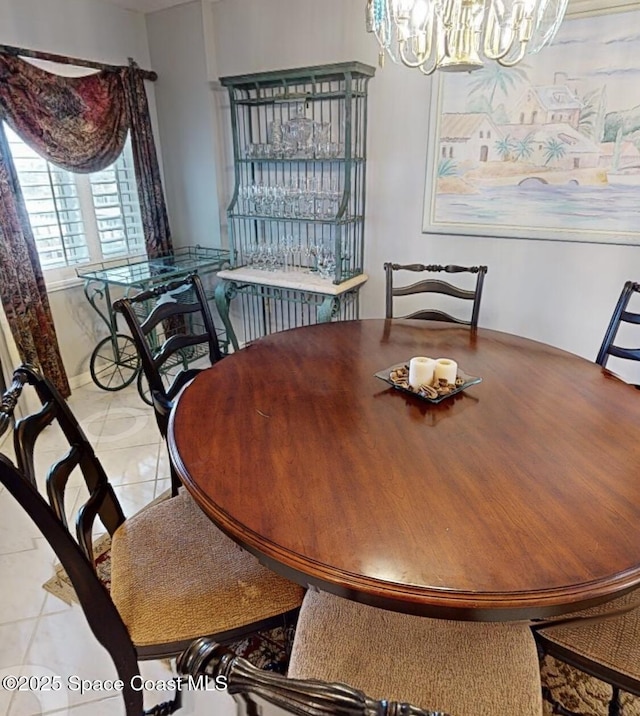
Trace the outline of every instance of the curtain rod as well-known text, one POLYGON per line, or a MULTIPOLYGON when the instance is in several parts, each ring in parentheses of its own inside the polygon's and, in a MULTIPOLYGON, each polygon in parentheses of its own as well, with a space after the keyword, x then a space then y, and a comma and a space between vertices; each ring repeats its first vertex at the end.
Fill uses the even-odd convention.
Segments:
MULTIPOLYGON (((54 62, 92 68, 100 70, 120 70, 123 66, 112 65, 60 55, 22 48, 5 45, 0 45, 0 54, 4 54, 44 60, 54 62)), ((146 80, 157 81, 157 73, 154 71, 144 70, 138 67, 132 58, 128 58, 130 66, 146 80)))

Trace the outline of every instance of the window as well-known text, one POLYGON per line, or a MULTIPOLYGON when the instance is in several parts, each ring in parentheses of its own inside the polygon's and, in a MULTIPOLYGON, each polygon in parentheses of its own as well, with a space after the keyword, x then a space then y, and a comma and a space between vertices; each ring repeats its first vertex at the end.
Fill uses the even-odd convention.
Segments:
POLYGON ((75 269, 80 264, 112 259, 129 255, 145 254, 145 246, 130 141, 128 137, 121 156, 108 168, 92 174, 79 174, 68 172, 46 161, 26 144, 5 124, 6 134, 24 196, 25 202, 42 267, 48 282, 61 280, 75 276, 75 269))

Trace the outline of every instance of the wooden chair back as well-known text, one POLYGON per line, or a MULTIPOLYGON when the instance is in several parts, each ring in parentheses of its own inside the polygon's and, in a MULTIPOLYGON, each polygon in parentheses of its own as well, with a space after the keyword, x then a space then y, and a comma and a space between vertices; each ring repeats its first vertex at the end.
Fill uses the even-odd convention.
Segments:
POLYGON ((344 684, 310 680, 289 679, 283 675, 258 669, 225 647, 208 638, 199 638, 177 659, 178 672, 194 678, 204 676, 219 688, 225 688, 244 709, 241 713, 251 716, 262 713, 307 716, 447 716, 441 712, 427 711, 409 704, 391 701, 372 699, 360 691, 344 684))
POLYGON ((625 348, 614 343, 622 323, 632 324, 636 325, 640 324, 640 313, 629 311, 628 306, 633 296, 640 292, 640 284, 628 280, 624 285, 613 313, 595 362, 601 366, 605 367, 610 356, 636 361, 640 360, 640 348, 625 348))
POLYGON ((181 388, 197 374, 199 368, 188 368, 198 358, 207 358, 212 365, 223 357, 205 291, 199 276, 194 273, 183 279, 157 286, 134 296, 120 299, 115 302, 113 308, 124 316, 140 357, 142 370, 149 387, 158 425, 162 436, 166 437, 168 418, 174 400, 181 388))
POLYGON ((475 266, 467 267, 455 265, 432 265, 416 264, 402 265, 394 263, 384 263, 386 278, 386 303, 385 318, 407 318, 451 322, 477 328, 484 278, 488 270, 486 266, 475 266), (430 308, 418 310, 408 315, 398 316, 394 315, 394 299, 415 294, 439 294, 471 302, 471 311, 468 319, 458 317, 441 310, 430 308), (408 285, 398 286, 394 285, 394 275, 395 271, 406 271, 420 273, 434 273, 443 272, 449 274, 470 273, 476 275, 475 287, 471 289, 461 288, 439 278, 430 277, 408 285))
POLYGON ((119 676, 125 683, 123 694, 128 714, 143 714, 142 694, 130 687, 132 677, 139 674, 136 651, 128 632, 107 590, 98 577, 93 551, 92 530, 98 517, 110 535, 125 521, 123 511, 100 463, 77 421, 56 388, 33 367, 23 366, 15 371, 11 385, 3 395, 0 405, 0 436, 13 425, 16 465, 5 455, 0 454, 0 482, 17 501, 51 546, 69 577, 90 627, 100 644, 109 652, 119 676), (37 443, 45 428, 53 424, 60 428, 64 437, 62 455, 50 468, 44 486, 39 486, 36 478, 34 457, 37 443), (90 496, 76 512, 73 533, 65 509, 65 489, 71 474, 77 467, 81 470, 90 496), (15 419, 15 409, 26 385, 34 388, 43 406, 40 411, 20 419, 15 419))

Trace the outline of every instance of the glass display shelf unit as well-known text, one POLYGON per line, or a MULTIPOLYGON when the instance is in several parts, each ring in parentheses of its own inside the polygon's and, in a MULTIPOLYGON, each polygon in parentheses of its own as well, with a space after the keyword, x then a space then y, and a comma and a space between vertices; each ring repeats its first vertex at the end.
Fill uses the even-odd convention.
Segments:
MULTIPOLYGON (((89 364, 91 377, 95 384, 104 390, 113 391, 122 389, 137 379, 139 392, 144 401, 150 404, 148 390, 141 371, 139 357, 132 339, 127 333, 120 332, 111 294, 111 286, 124 288, 123 294, 127 296, 134 295, 160 284, 179 279, 197 271, 200 275, 213 274, 230 265, 230 252, 226 249, 197 246, 176 248, 171 254, 151 259, 145 256, 137 256, 79 267, 76 271, 77 277, 84 279, 84 295, 107 327, 108 335, 99 341, 91 353, 89 364)), ((222 349, 226 352, 229 342, 226 332, 221 329, 218 336, 222 349)), ((190 362, 198 358, 193 354, 184 360, 190 362)), ((212 288, 208 294, 211 299, 214 293, 212 288)), ((167 370, 176 367, 167 364, 167 370)), ((143 304, 141 310, 146 310, 143 304)))
POLYGON ((320 321, 358 317, 357 291, 367 278, 363 271, 368 83, 376 69, 356 61, 321 66, 220 78, 229 93, 234 163, 234 183, 227 213, 233 265, 219 276, 224 281, 216 288, 216 303, 234 345, 239 344, 229 323, 230 300, 240 297, 241 313, 252 312, 258 315, 241 317, 245 340, 252 340, 271 331, 320 321), (280 305, 281 301, 307 305, 307 311, 280 305), (343 298, 350 310, 342 310, 343 298))

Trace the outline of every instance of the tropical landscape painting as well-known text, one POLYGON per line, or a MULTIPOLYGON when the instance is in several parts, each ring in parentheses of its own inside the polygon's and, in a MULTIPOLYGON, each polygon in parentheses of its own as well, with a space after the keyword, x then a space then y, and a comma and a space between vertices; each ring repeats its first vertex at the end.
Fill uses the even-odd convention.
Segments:
POLYGON ((552 44, 510 69, 494 63, 472 73, 439 75, 432 95, 424 225, 425 232, 632 244, 640 244, 640 35, 640 10, 566 20, 552 44))

